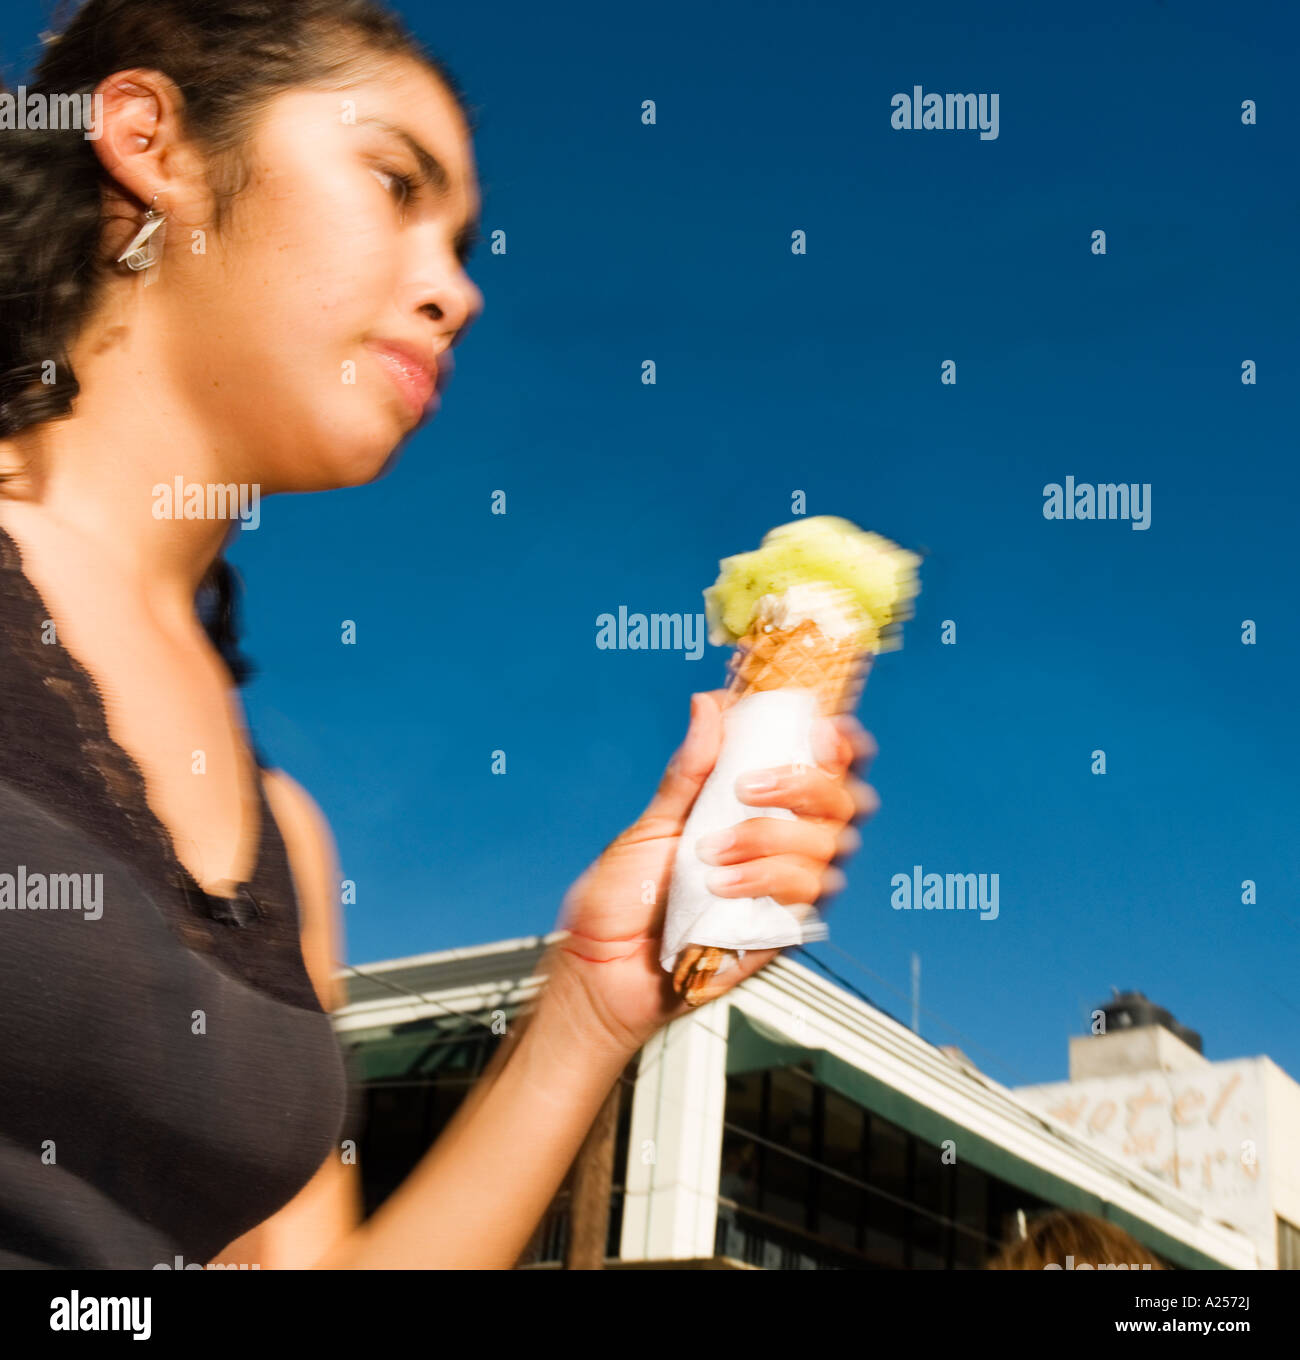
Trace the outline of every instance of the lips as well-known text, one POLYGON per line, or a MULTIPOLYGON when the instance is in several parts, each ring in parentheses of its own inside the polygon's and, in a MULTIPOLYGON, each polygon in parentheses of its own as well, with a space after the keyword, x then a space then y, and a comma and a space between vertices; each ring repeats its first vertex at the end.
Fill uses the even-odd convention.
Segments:
POLYGON ((430 407, 436 409, 440 402, 438 393, 445 384, 439 381, 441 375, 439 363, 433 355, 423 356, 410 347, 394 341, 374 341, 367 343, 367 348, 374 354, 414 416, 422 417, 430 407))

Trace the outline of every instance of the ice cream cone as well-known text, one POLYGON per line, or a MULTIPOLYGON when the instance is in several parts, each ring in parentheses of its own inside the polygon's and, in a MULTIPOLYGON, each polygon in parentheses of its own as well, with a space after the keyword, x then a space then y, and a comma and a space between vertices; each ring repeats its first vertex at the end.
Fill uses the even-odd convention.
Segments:
POLYGON ((669 889, 660 963, 672 976, 675 989, 691 1005, 703 1004, 728 990, 717 978, 733 970, 746 951, 780 949, 826 936, 813 904, 786 906, 767 896, 729 901, 709 891, 707 862, 693 849, 700 837, 728 829, 751 815, 794 817, 778 806, 748 812, 733 787, 739 774, 770 766, 813 761, 812 732, 816 718, 855 711, 875 655, 901 647, 901 623, 912 616, 912 602, 918 591, 916 555, 837 516, 813 516, 772 529, 757 550, 722 559, 718 580, 704 592, 710 642, 735 648, 728 667, 722 747, 714 769, 701 790, 685 826, 669 889))
MULTIPOLYGON (((805 689, 815 692, 822 716, 851 712, 856 708, 872 662, 872 653, 860 651, 851 638, 838 638, 824 633, 813 620, 804 620, 789 629, 763 625, 758 617, 753 630, 740 640, 729 662, 728 707, 753 692, 783 689, 805 689)), ((695 1006, 706 999, 718 971, 737 959, 736 951, 693 945, 683 950, 674 973, 674 986, 688 1003, 695 1006)))
POLYGON ((855 710, 872 661, 872 653, 859 651, 852 640, 826 635, 813 620, 805 620, 790 628, 756 628, 740 640, 729 664, 729 702, 735 702, 751 692, 793 688, 810 689, 817 693, 821 714, 828 716, 855 710))

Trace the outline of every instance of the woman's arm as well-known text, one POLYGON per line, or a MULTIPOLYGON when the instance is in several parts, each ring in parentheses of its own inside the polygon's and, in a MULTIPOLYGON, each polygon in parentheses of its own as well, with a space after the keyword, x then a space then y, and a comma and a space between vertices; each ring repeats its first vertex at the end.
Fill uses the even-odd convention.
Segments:
MULTIPOLYGON (((220 1262, 258 1264, 263 1268, 511 1268, 518 1261, 563 1181, 609 1091, 637 1050, 613 1039, 595 1019, 579 970, 601 966, 552 951, 545 964, 550 978, 537 1003, 511 1024, 484 1072, 429 1152, 369 1221, 360 1223, 358 1168, 344 1165, 335 1151, 295 1199, 214 1258, 220 1262)), ((342 1000, 332 972, 343 951, 336 891, 335 854, 326 821, 307 792, 279 771, 266 773, 268 799, 284 837, 303 910, 302 932, 305 963, 325 1009, 342 1000)))
POLYGON ((497 1072, 485 1074, 437 1142, 398 1189, 373 1216, 316 1262, 317 1268, 513 1268, 562 1183, 608 1093, 635 1052, 612 1039, 595 1020, 577 969, 596 966, 552 954, 549 981, 534 1011, 520 1028, 511 1051, 498 1052, 497 1072))

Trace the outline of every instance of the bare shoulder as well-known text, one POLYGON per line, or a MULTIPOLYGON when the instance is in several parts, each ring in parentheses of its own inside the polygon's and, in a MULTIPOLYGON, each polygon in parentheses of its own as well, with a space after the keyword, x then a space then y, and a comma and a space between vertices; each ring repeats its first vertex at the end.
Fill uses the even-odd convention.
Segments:
POLYGON ((304 961, 323 1009, 334 1010, 343 1003, 343 987, 334 975, 344 952, 342 916, 338 898, 337 852, 328 822, 312 797, 298 782, 280 769, 268 769, 261 772, 267 799, 286 847, 301 911, 301 933, 304 961))

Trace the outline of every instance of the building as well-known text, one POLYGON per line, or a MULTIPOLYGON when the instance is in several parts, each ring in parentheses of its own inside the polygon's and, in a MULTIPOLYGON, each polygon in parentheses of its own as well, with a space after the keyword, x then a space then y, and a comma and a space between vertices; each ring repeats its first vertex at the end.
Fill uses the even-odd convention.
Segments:
POLYGON ((1203 1056, 1201 1038, 1138 992, 1121 994, 1094 1013, 1094 1034, 1069 1039, 1069 1082, 1016 1088, 1015 1095, 1122 1162, 1151 1174, 1251 1240, 1261 1268, 1300 1268, 1300 1086, 1266 1056, 1211 1062, 1203 1056))
MULTIPOLYGON (((955 1049, 941 1050, 862 998, 830 982, 786 952, 737 990, 666 1028, 631 1061, 619 1085, 614 1130, 614 1168, 605 1251, 606 1268, 977 1269, 1035 1212, 1061 1206, 1105 1217, 1124 1228, 1173 1268, 1252 1268, 1262 1263, 1256 1240, 1178 1188, 982 1074, 955 1049)), ((554 934, 371 964, 347 980, 349 1000, 334 1019, 363 1099, 364 1131, 360 1150, 367 1214, 383 1203, 432 1143, 483 1069, 510 1022, 537 994, 537 967, 554 934)), ((552 1269, 566 1261, 573 1171, 519 1265, 552 1269)))

